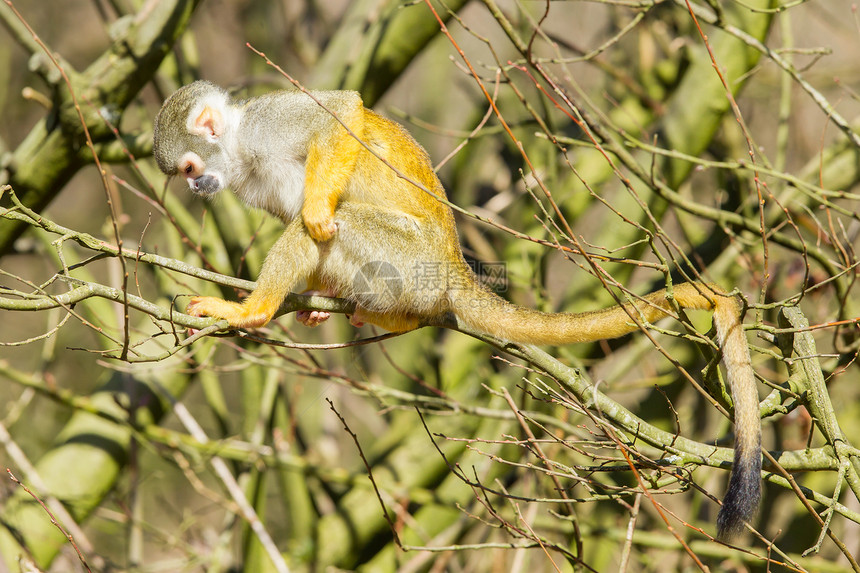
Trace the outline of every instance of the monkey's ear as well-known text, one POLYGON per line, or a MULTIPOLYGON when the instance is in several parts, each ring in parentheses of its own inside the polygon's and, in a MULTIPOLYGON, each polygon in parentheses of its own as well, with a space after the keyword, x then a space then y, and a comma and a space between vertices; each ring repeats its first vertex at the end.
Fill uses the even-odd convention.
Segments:
POLYGON ((202 136, 211 141, 217 140, 223 134, 224 128, 224 119, 222 113, 217 109, 209 105, 205 105, 201 111, 191 118, 191 133, 202 136))

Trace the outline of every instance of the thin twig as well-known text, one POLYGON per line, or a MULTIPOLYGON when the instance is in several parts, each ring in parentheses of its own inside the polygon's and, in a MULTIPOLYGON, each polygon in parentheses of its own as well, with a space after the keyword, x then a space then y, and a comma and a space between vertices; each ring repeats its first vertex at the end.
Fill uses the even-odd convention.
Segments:
POLYGON ((25 485, 17 479, 9 468, 5 468, 12 481, 17 484, 39 504, 49 517, 51 522, 68 540, 74 549, 80 561, 86 570, 91 573, 91 570, 84 555, 78 546, 73 537, 57 520, 54 515, 45 503, 40 498, 25 485))
POLYGON ((402 548, 402 544, 398 533, 397 528, 386 507, 381 493, 373 476, 372 468, 365 456, 357 436, 351 429, 344 418, 338 411, 330 399, 326 397, 326 402, 328 403, 331 410, 337 416, 346 432, 352 439, 356 446, 358 452, 368 472, 368 476, 381 507, 383 515, 391 530, 394 542, 397 546, 402 548))

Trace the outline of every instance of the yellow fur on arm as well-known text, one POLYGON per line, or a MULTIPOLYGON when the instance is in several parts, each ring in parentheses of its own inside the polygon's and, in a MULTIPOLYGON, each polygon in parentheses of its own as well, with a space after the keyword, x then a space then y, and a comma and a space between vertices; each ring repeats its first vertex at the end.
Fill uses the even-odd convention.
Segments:
POLYGON ((352 176, 362 145, 356 138, 363 136, 364 115, 365 111, 363 107, 359 107, 347 116, 339 118, 349 127, 350 133, 338 122, 331 131, 313 138, 309 146, 305 167, 305 194, 302 212, 302 217, 310 235, 315 240, 321 242, 331 239, 335 232, 334 211, 352 176))

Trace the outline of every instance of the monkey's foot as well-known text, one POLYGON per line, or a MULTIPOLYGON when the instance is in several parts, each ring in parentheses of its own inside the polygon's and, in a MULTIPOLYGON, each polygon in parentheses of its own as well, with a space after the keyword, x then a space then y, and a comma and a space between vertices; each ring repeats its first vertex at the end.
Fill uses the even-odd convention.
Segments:
POLYGON ((296 312, 296 320, 304 325, 308 327, 314 327, 318 326, 330 318, 330 313, 326 311, 308 310, 300 310, 296 312))
POLYGON ((215 318, 226 319, 233 328, 260 328, 270 321, 274 314, 274 310, 258 305, 242 304, 213 297, 193 297, 186 309, 186 313, 193 316, 207 316, 215 318))
POLYGON ((305 209, 302 214, 303 220, 310 236, 317 242, 325 242, 331 239, 335 234, 337 230, 337 226, 332 212, 317 213, 312 210, 305 209))
MULTIPOLYGON (((315 327, 321 324, 330 318, 331 313, 327 311, 313 310, 300 310, 295 312, 297 321, 309 327, 315 327)), ((334 297, 337 295, 331 290, 325 289, 321 290, 311 289, 301 293, 302 295, 313 296, 334 297)))

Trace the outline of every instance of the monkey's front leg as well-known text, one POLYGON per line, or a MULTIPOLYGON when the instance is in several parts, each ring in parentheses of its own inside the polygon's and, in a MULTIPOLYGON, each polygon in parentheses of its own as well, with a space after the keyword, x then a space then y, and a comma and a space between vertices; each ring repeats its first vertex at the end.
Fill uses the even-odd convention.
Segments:
POLYGON ((258 328, 269 322, 280 307, 287 295, 295 285, 310 276, 319 263, 319 248, 309 235, 301 220, 297 218, 288 225, 282 235, 269 251, 257 282, 257 288, 241 303, 229 301, 214 297, 194 297, 187 307, 186 312, 194 316, 208 316, 227 320, 234 328, 258 328))
POLYGON ((351 134, 338 123, 333 122, 330 130, 324 130, 313 138, 309 145, 305 166, 305 193, 302 210, 302 218, 313 240, 324 242, 330 240, 337 231, 334 214, 340 198, 345 191, 353 174, 358 157, 364 148, 356 138, 363 134, 364 118, 364 107, 358 106, 348 113, 344 113, 341 119, 350 128, 351 134))

